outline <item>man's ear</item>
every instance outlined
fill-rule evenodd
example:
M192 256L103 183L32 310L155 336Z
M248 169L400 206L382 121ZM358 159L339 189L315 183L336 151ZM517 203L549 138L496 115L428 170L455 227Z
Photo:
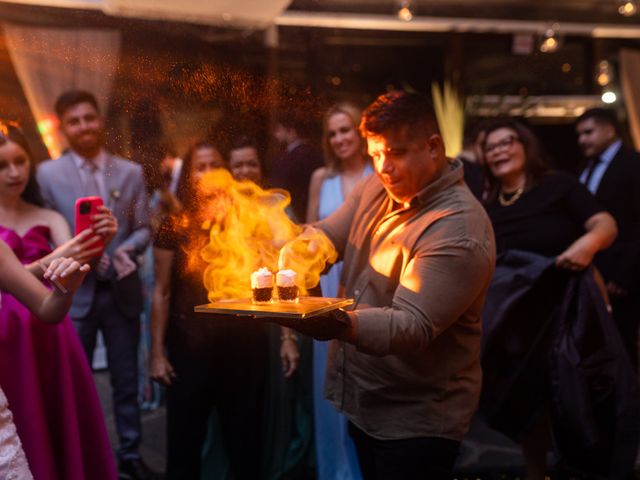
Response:
M444 155L444 143L442 138L440 134L433 134L428 138L427 143L429 147L429 154L431 158L439 158Z
M616 130L613 125L607 124L605 125L606 137L612 144L617 138L617 134Z

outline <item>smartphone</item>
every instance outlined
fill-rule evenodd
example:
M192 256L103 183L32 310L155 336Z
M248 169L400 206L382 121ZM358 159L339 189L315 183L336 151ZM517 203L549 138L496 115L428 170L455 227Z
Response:
M87 197L82 197L77 199L75 205L75 235L76 235L89 228L91 228L93 223L91 219L92 216L98 213L98 207L104 204L102 198L95 196L91 196ZM101 238L95 245L104 248L104 243Z

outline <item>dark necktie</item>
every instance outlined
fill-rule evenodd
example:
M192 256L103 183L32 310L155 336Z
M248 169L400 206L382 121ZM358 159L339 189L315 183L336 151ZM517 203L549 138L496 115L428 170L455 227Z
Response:
M600 163L600 158L598 157L593 157L590 162L590 164L587 171L587 174L583 183L589 190L589 185L594 172L596 168Z
M101 196L100 189L96 178L96 174L97 168L93 164L89 162L85 162L84 166L85 174L85 194L88 196Z

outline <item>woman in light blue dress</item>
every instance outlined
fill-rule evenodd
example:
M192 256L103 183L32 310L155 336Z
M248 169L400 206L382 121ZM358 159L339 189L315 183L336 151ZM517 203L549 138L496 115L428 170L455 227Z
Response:
M312 174L307 220L308 224L325 218L340 206L356 184L363 178L373 172L366 150L366 142L360 135L358 129L361 113L359 109L348 103L339 103L330 108L324 117L323 130L323 143L326 166L318 169ZM323 388L327 358L328 342L314 341L313 361L314 412L317 471L317 480L355 480L361 477L354 446L347 432L346 420L323 396ZM320 279L323 297L339 297L342 263L337 263Z

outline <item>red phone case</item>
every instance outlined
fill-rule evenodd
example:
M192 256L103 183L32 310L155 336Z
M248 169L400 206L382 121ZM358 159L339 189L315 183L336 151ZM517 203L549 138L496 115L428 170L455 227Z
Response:
M103 200L100 197L94 196L82 197L77 199L75 205L75 235L76 235L87 229L92 227L92 222L91 217L98 213L97 207L104 204ZM95 244L104 247L102 239Z

